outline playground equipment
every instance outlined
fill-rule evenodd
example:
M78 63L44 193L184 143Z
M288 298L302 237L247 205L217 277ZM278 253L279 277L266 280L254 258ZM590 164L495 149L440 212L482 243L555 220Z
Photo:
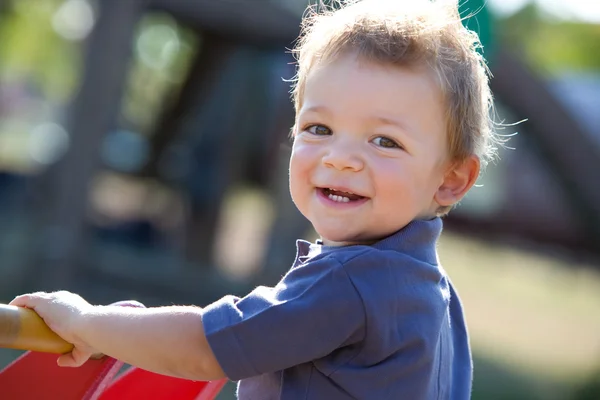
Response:
M54 334L33 310L0 304L0 347L29 350L0 372L0 385L2 398L20 400L103 400L138 399L159 400L163 399L184 400L213 400L220 391L227 380L222 380L206 382L181 379L157 374L133 367L118 375L124 364L111 357L100 355L94 357L78 368L61 368L56 364L57 355L71 350L73 346Z

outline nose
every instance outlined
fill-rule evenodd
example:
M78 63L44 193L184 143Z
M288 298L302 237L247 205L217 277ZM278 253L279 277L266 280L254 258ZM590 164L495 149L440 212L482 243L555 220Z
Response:
M322 158L322 162L325 166L339 170L356 171L361 171L364 167L364 161L359 148L358 144L342 143L337 142L330 148Z

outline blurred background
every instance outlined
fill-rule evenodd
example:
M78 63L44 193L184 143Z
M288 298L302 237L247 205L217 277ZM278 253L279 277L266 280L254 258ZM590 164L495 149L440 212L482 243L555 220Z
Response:
M134 298L148 305L193 304L203 306L227 293L243 295L259 284L274 284L293 262L296 237L314 239L314 232L292 205L287 188L287 160L291 146L288 135L294 117L286 81L295 74L289 49L298 33L299 20L308 0L2 0L0 8L0 303L27 291L65 289L77 291L96 304ZM474 399L600 400L600 2L581 0L461 0L466 25L480 33L493 78L500 134L512 135L498 162L490 165L477 186L447 219L439 255L465 302L475 360ZM21 353L0 349L0 368ZM225 388L218 399L233 399L233 383Z

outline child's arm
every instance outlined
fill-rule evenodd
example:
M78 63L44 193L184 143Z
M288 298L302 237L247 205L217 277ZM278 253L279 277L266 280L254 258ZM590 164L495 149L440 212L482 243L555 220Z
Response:
M75 349L70 353L59 357L59 366L80 366L95 352L100 352L141 368L159 373L188 379L201 380L219 379L225 376L206 340L202 322L202 308L187 306L176 306L157 308L140 308L109 306L92 306L80 297L69 292L38 293L16 297L10 304L34 309L57 334L75 345Z

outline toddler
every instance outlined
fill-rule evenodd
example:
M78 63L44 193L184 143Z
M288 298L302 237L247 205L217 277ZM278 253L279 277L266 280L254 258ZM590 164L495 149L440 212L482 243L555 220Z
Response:
M68 292L30 294L17 297L11 304L35 309L55 332L76 346L72 352L59 357L59 366L79 366L97 351L150 371L196 380L227 378L238 382L238 397L242 400L444 399L461 400L471 397L472 363L467 331L460 299L437 257L436 244L442 230L442 218L473 187L481 168L494 153L489 109L492 104L485 64L477 50L478 36L462 27L456 1L400 0L365 0L344 2L338 10L307 14L295 52L298 64L292 92L296 113L288 181L293 201L321 237L316 243L297 241L297 255L290 270L275 287L258 287L243 298L227 296L205 307L174 306L145 309L91 305L79 296Z

